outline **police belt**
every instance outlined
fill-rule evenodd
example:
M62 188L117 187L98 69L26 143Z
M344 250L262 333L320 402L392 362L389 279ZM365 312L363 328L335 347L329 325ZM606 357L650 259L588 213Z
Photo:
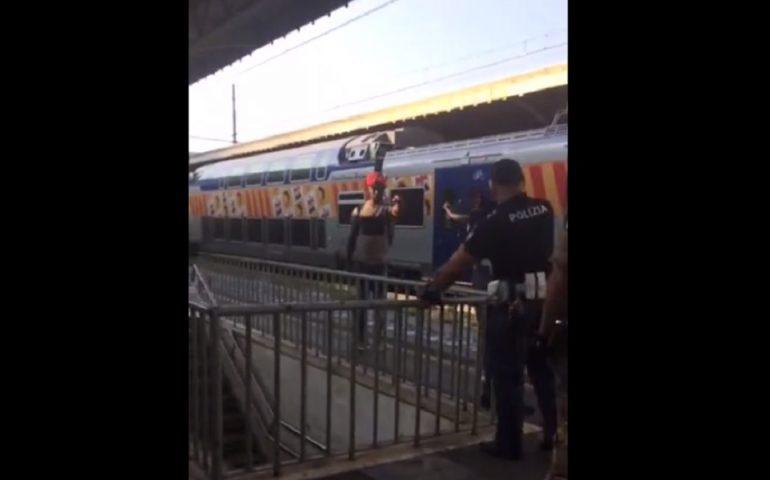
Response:
M495 280L489 283L487 287L487 292L489 297L493 304L511 304L519 301L527 303L545 299L547 286L545 272L534 272L525 274L525 282L515 282L504 279Z

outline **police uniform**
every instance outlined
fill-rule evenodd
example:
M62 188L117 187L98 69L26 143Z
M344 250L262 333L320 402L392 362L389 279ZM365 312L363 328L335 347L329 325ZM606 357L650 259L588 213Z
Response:
M525 295L513 294L522 301L488 307L486 330L486 351L496 402L498 422L493 453L501 456L517 458L521 455L524 414L523 394L525 365L530 375L544 420L544 435L546 439L552 438L556 428L556 411L553 373L543 355L534 352L532 344L542 309L542 300L524 299ZM507 285L510 292L521 291L528 279L544 275L549 268L549 260L553 249L554 227L553 209L548 201L529 197L523 192L497 206L468 236L464 244L465 251L478 260L487 259L491 265L491 278Z
M466 236L472 232L476 225L485 219L494 208L494 203L483 198L479 207L473 209L469 214ZM472 284L474 288L485 290L487 285L489 282L489 271L487 266L479 262L474 265L472 277Z

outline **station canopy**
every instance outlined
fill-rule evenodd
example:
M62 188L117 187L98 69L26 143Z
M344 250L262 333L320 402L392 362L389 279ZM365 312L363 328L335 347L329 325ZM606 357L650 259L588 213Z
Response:
M348 4L351 0L188 0L188 54L189 58L188 81L190 85L250 54L255 50L302 27Z
M227 159L299 145L312 141L323 141L348 133L358 132L375 126L394 125L425 116L439 114L507 99L567 85L567 64L557 64L529 72L428 97L418 100L336 120L302 129L203 153L189 155L190 168Z

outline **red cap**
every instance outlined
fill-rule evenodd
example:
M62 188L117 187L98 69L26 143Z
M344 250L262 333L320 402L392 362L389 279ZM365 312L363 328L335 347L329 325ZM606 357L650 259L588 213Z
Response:
M370 188L376 184L380 184L384 186L386 183L386 179L381 173L377 172L370 172L366 177L365 181L366 187Z

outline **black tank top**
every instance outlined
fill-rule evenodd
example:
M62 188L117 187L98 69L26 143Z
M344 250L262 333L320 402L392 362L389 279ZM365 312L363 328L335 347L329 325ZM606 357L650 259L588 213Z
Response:
M391 240L391 228L388 208L382 205L378 205L373 215L365 216L359 214L363 209L363 205L357 208L358 215L354 216L351 235L351 240L354 244L354 250L353 257L355 261L373 265L380 265L385 263L385 259Z

